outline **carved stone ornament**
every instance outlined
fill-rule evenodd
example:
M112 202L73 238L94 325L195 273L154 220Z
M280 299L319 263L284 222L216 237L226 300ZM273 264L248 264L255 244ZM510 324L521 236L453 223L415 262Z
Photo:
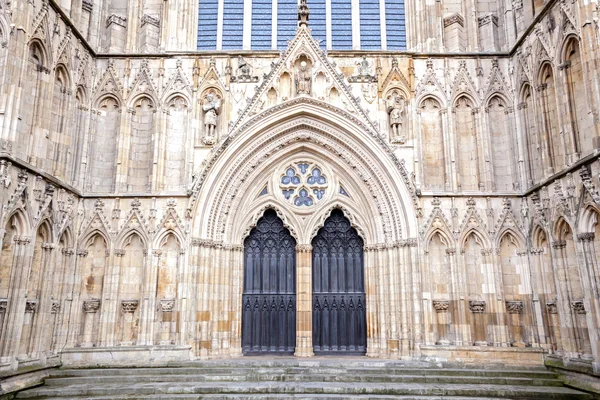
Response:
M8 299L0 299L0 312L6 312L8 304Z
M259 76L251 76L251 68L249 64L244 59L241 55L238 58L238 65L237 70L235 75L231 77L231 82L244 83L255 83L259 81Z
M469 300L469 308L472 313L484 313L486 310L486 303L485 301L477 300Z
M505 303L507 312L510 314L521 314L523 311L523 302L521 301L506 301Z
M98 299L90 299L92 300L87 300L83 302L83 311L86 313L94 313L98 311L100 307L101 301Z
M299 95L303 94L310 95L311 91L312 78L310 69L306 61L302 61L296 73L296 93Z
M387 111L389 115L390 133L391 141L394 143L398 143L402 144L405 143L406 139L402 128L404 123L404 118L406 111L406 103L404 97L396 91L394 91L387 100Z
M33 300L31 301L27 301L26 303L25 312L28 313L35 313L37 310L37 305L38 305L37 301Z
M160 301L161 312L172 312L174 308L175 304L175 300L173 299L164 299Z
M370 64L366 57L367 56L363 56L360 62L356 62L357 68L357 74L348 78L349 83L372 83L377 82L377 76L372 73Z
M558 314L558 311L556 301L546 302L546 307L549 314Z
M135 312L138 306L139 302L139 300L124 300L121 302L121 306L122 312L127 313L131 313Z
M204 144L209 145L216 143L216 131L218 119L218 115L220 111L221 105L221 98L215 98L215 93L209 92L206 96L203 103L204 120L203 121L205 128L205 135L203 141Z
M573 301L571 304L574 313L579 314L586 314L585 306L584 305L583 301L579 300L580 301Z
M449 301L445 300L435 300L431 303L433 303L433 307L437 313L443 313L448 312L449 306Z
M61 306L60 302L56 301L53 301L51 307L51 313L54 314L58 313L60 310L60 306Z

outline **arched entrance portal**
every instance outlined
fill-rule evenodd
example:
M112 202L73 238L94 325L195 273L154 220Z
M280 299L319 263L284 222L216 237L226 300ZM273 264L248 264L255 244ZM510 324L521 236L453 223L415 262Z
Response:
M291 354L295 351L296 334L296 242L274 210L268 208L244 242L244 283L242 299L243 304L242 325L242 345L244 354L255 354L272 353Z
M363 241L340 209L334 209L312 242L313 322L313 344L315 353L333 353L364 354L366 350L366 321Z

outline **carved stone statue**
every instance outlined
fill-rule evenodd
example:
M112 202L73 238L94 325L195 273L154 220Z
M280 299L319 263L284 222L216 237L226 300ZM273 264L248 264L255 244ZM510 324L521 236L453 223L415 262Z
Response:
M368 61L364 55L359 63L357 61L359 77L360 76L371 76L370 65Z
M298 95L303 94L310 95L311 89L311 73L305 61L302 61L300 64L299 70L296 74L296 91Z
M402 126L404 122L405 106L405 101L403 97L395 93L388 101L387 109L389 114L389 119L391 134L392 141L404 143L405 139L402 133Z
M215 99L213 94L209 93L206 97L203 106L204 115L205 135L205 142L214 142L215 138L215 134L217 123L217 116L219 112L221 104L220 99Z

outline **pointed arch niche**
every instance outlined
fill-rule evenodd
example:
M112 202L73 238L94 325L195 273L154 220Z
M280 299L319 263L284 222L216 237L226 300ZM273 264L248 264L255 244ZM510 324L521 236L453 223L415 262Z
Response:
M285 106L259 114L231 134L231 138L207 162L205 170L200 172L192 188L193 232L197 239L193 248L199 276L217 283L208 287L198 282L199 297L231 299L221 303L220 312L216 312L217 303L198 302L195 315L208 317L192 321L199 326L201 337L196 353L204 358L215 354L235 356L241 353L241 307L243 255L243 241L267 208L273 208L296 242L297 275L296 356L309 356L313 354L312 337L312 286L311 281L312 249L311 242L334 208L340 208L364 241L367 324L367 355L378 356L408 354L411 335L420 335L419 329L409 332L408 326L419 326L421 315L408 313L411 294L398 288L402 284L401 269L409 267L416 256L416 238L415 193L402 166L385 143L369 127L345 112L315 99L299 98L287 102ZM282 167L298 160L315 161L327 174L328 193L309 207L295 206L276 191L274 173L281 179ZM384 290L392 294L389 302L379 302L377 293ZM224 270L214 265L229 265Z

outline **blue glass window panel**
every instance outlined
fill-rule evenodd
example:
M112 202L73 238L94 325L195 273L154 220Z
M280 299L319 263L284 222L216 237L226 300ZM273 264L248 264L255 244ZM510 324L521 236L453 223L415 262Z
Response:
M326 47L326 7L325 0L309 0L307 3L310 9L310 15L309 26L311 29L313 38L320 41L322 49Z
M332 38L332 48L336 50L348 50L352 49L352 21L351 0L331 0Z
M301 188L303 189L300 189L299 194L294 200L294 204L299 207L304 206L311 206L313 205L313 201L311 197L309 196L308 192L305 188Z
M223 19L222 49L227 50L238 50L243 48L243 24L244 6L243 1L235 0L224 0Z
M252 24L251 47L252 49L261 50L267 50L272 48L272 0L252 0Z
M406 33L404 0L386 0L385 4L386 6L386 24L387 46L388 50L406 50Z
M360 0L359 6L360 14L360 35L361 49L381 49L381 36L380 19L379 0Z
M287 41L293 38L296 32L298 15L297 10L298 5L297 0L278 0L277 17L278 24L277 29L277 47L284 50L287 46Z
M198 11L198 21L197 50L216 50L217 18L218 0L200 0Z

